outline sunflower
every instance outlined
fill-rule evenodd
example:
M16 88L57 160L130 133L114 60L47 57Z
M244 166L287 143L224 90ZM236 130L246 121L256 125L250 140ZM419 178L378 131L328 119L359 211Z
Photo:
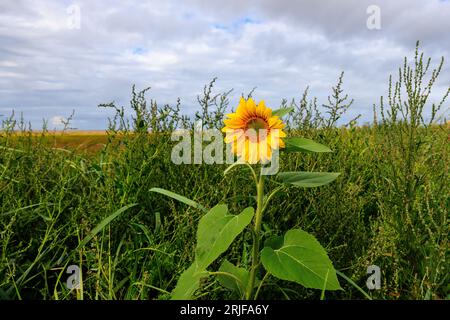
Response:
M272 109L268 108L262 99L257 106L252 98L247 99L241 98L238 106L236 112L227 115L228 119L224 119L225 127L221 130L226 133L225 142L231 144L232 148L232 152L242 159L249 163L254 164L260 161L263 163L269 161L272 157L272 151L280 148L284 148L285 144L281 138L287 136L282 130L285 125L278 116L272 116Z

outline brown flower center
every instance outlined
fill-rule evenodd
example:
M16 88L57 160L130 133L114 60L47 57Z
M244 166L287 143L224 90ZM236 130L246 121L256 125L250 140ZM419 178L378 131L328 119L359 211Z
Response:
M250 118L252 119L248 120L246 125L247 137L253 142L259 142L264 140L268 133L268 126L267 122L263 119L259 118Z
M261 129L267 129L268 125L267 125L266 121L260 118L253 118L248 121L247 122L247 129L253 129L257 131Z

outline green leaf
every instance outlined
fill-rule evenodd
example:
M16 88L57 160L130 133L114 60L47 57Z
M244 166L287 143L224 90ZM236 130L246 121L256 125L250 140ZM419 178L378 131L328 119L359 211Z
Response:
M316 142L310 139L303 138L297 137L292 137L290 138L286 138L284 139L285 143L286 146L284 150L287 152L314 152L318 153L331 152L333 151L328 147L322 144Z
M208 209L206 208L200 204L190 199L183 196L167 190L160 188L152 188L148 191L159 193L165 195L174 199L181 202L200 210L205 211L203 212L208 212Z
M324 185L329 183L335 180L341 173L329 172L282 172L277 175L284 183L289 183L297 186L304 187L315 187Z
M115 212L106 218L101 221L81 242L78 246L77 249L78 249L85 246L92 238L112 221L122 213L132 207L136 206L138 204L132 204L125 206Z
M207 270L198 270L193 263L189 268L184 271L181 275L174 290L172 292L171 300L186 300L191 298L195 292L199 287L201 278L209 276Z
M288 108L283 108L277 109L272 111L272 116L279 116L280 118L289 113L293 111L294 111L294 107L286 107Z
M195 252L195 260L191 266L180 276L176 287L172 293L172 299L190 299L199 286L200 279L209 274L206 270L210 264L226 251L235 238L239 235L252 220L255 210L251 207L245 209L238 215L234 215L228 214L228 210L226 205L216 205L205 215L200 219L197 234L197 244Z
M275 250L269 247L265 247L261 252L261 261L267 271L279 279L292 281L300 284L307 288L333 290L337 290L341 289L335 270L325 250L316 239L315 237L300 229L292 229L285 234L283 246Z
M222 204L223 205L217 205L210 210L206 215L201 218L197 232L196 262L199 269L205 269L224 252L225 252L233 241L245 228L252 220L254 213L254 209L251 207L246 208L238 215L234 215L228 214L228 210L226 205Z
M236 292L242 297L247 287L248 282L249 278L249 272L243 268L237 267L225 259L219 268L219 272L225 273L217 276L220 284L226 288L232 290Z

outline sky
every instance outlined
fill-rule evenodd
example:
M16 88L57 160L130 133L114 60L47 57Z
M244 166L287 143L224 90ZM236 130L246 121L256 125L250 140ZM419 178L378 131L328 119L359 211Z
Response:
M283 98L298 100L308 85L310 94L318 98L319 105L325 102L341 71L345 71L343 88L355 102L347 113L347 120L360 113L362 122L373 120L372 108L387 91L389 74L396 74L405 56L413 57L416 40L421 40L421 49L437 63L441 56L450 59L450 0L328 0L324 1L256 0L213 1L209 0L123 1L0 0L0 121L13 112L30 122L34 129L39 129L46 118L50 128L59 128L63 119L75 111L71 127L85 130L104 129L111 114L96 105L113 101L118 105L129 106L132 84L141 89L151 86L147 99L155 99L158 103L175 105L179 96L183 114L192 115L198 108L197 95L202 93L205 84L217 77L214 93L234 89L230 97L230 106L235 107L241 94L247 95L255 86L254 99L264 100L269 107L277 108ZM447 61L430 99L437 102L450 85L450 65ZM450 106L447 100L444 110Z

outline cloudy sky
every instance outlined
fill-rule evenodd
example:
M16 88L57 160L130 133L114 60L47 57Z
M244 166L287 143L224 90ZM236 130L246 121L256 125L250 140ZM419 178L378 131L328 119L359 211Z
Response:
M100 103L114 101L119 105L128 105L132 83L141 88L152 86L147 96L160 102L174 104L180 96L184 114L193 114L197 108L196 96L213 77L218 77L216 92L234 89L230 100L234 106L239 96L257 86L254 96L257 100L264 99L269 106L277 107L283 98L298 98L306 86L310 86L310 93L324 103L340 72L345 71L344 88L355 101L347 117L361 113L363 121L372 120L372 106L386 93L388 76L400 66L405 55L412 57L416 40L421 40L423 50L437 62L441 55L450 60L450 1L434 0L407 0L387 1L343 0L314 1L262 0L198 1L194 0L142 1L122 1L0 0L0 112L2 120L14 110L38 128L45 117L51 126L57 126L59 119L75 111L74 127L81 129L100 129L106 127L108 113L96 107ZM433 97L437 99L450 84L450 61L447 62L438 81ZM380 29L367 28L367 20L376 26L371 5L378 6L380 14Z

